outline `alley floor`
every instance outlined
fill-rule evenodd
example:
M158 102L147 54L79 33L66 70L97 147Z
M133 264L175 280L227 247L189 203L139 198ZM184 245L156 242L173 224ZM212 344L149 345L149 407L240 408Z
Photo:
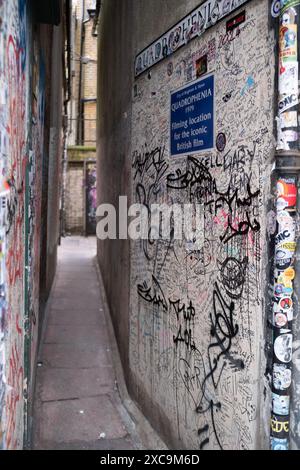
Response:
M33 426L33 449L100 449L104 450L121 449L135 449L138 445L130 433L131 423L119 397L111 354L108 330L101 297L95 262L96 250L96 238L69 237L62 240L59 252L57 274L47 310L45 326L38 361Z

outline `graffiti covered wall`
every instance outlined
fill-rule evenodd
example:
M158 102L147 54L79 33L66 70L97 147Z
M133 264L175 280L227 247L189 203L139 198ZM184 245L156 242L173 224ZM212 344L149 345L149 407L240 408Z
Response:
M38 330L40 291L39 279L40 273L41 216L42 177L45 94L46 80L42 41L48 41L52 30L34 24L30 3L25 0L0 1L0 79L1 83L0 98L0 240L1 257L0 264L0 290L1 294L0 315L0 449L21 449L27 432L28 403L31 397L38 338Z
M265 280L266 226L265 208L270 190L270 173L274 151L273 112L275 61L273 31L269 29L269 1L253 0L230 16L239 18L237 22L225 19L136 79L133 94L132 157L132 200L150 208L151 204L200 204L203 210L203 245L196 250L190 240L155 240L151 239L131 243L130 366L134 394L148 416L156 416L153 420L170 439L173 445L199 449L253 449L269 446L261 437L268 434L268 420L263 418L269 408L264 387L264 327L265 319L264 284ZM188 155L170 156L170 93L210 74L214 77L214 149Z
M1 206L2 258L1 269L2 307L0 332L1 346L3 352L2 361L2 401L0 405L2 412L1 421L0 442L3 448L20 448L23 437L23 420L24 404L23 393L25 385L24 380L24 303L24 211L25 172L27 157L27 140L28 87L27 36L27 23L26 2L22 0L0 3L1 29L0 33L1 41L1 63L0 67L1 81L1 190Z

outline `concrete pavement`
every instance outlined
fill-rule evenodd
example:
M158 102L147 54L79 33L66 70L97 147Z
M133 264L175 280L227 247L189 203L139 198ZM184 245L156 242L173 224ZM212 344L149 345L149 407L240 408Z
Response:
M70 237L62 240L62 245L59 250L58 270L47 310L45 327L38 361L33 423L33 449L133 449L142 447L132 432L133 424L121 402L116 385L116 379L112 361L106 320L95 267L96 245L95 238Z

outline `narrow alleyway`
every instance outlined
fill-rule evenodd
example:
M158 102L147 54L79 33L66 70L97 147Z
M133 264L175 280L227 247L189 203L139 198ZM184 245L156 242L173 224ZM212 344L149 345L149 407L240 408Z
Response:
M137 446L128 432L126 414L121 404L117 390L106 322L95 265L96 238L71 237L62 240L62 245L59 250L58 267L56 278L49 304L38 362L33 433L33 449L133 449Z

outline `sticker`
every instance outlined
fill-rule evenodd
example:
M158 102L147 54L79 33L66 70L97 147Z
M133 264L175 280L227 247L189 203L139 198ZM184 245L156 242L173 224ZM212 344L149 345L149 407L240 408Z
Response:
M281 309L286 312L290 310L292 308L293 304L293 302L291 298L289 297L285 297L281 299L279 303Z
M285 242L280 245L281 250L282 249L287 250L292 253L295 252L297 244L295 243L297 242Z
M276 149L278 150L282 150L286 151L290 150L290 146L285 137L282 130L279 126L280 126L280 119L276 117L276 121L278 130L278 140ZM284 209L284 206L283 207Z
M297 111L289 111L291 112L286 112L281 114L280 117L280 122L281 128L299 127L298 126L297 115ZM297 84L298 82L298 77L297 79Z
M277 234L275 238L275 243L277 247L277 248L283 244L283 243L290 242L294 242L295 238L295 231L292 227L292 229L286 229L283 231Z
M290 8L287 12L283 13L281 19L281 24L286 26L292 24L296 23L295 18L297 14L295 9L294 8Z
M294 278L292 280L290 276L294 276L295 276L295 272L293 267L290 267L288 268L282 272L282 271L277 270L275 277L277 278L277 284L280 284L284 286L284 288L289 289L293 289L293 284L292 282Z
M298 132L291 130L287 130L283 132L283 135L286 142L296 142L298 139Z
M283 391L283 390L287 390L291 385L292 377L291 369L289 369L286 365L282 364L274 364L273 367L273 385L275 389Z
M292 93L285 96L279 101L279 111L280 113L284 112L289 109L299 104L298 95L298 93Z
M208 59L206 54L205 56L203 56L196 61L196 78L200 78L203 75L207 73L208 69Z
M288 268L288 269L284 271L283 276L287 281L291 281L295 279L295 272L294 268Z
M171 62L169 62L167 68L167 74L169 77L172 76L174 68L173 63Z
M291 258L293 257L296 249L296 242L286 242L288 243L283 243L277 248L276 253L276 260L282 260L286 259Z
M275 301L274 306L273 304L274 321L276 325L281 327L286 326L286 323L292 321L293 319L293 302L291 298L283 297L285 298L280 298L278 303L278 299L274 299ZM284 314L286 318L286 320L281 316L278 314Z
M287 203L286 207L292 207L296 206L297 200L297 191L296 182L295 178L281 178L277 183L277 193L278 199L283 199ZM279 206L281 205L279 202Z
M224 133L219 133L217 136L216 141L216 145L217 149L219 152L223 152L225 150L226 146L226 137Z
M245 10L243 11L234 17L227 21L226 26L226 32L232 31L240 25L245 22L246 18L246 14Z
M280 5L281 3L281 13L283 13L288 9L292 7L296 6L300 4L300 0L281 0Z
M279 301L280 307L283 311L287 311L291 309L293 305L293 302L291 298L290 297L286 297L282 299Z
M297 24L284 24L280 26L280 58L283 63L290 62L297 62Z
M276 266L278 269L282 271L290 267L292 263L296 248L296 243L294 242L286 242L288 243L283 243L278 247L277 247L275 255L276 262Z
M288 321L287 315L285 313L279 312L274 315L274 324L276 327L281 328L285 327L287 325Z
M285 416L289 415L290 405L290 397L288 396L282 396L275 393L273 393L272 396L272 408L274 413L281 416Z
M275 296L279 297L284 296L291 296L293 293L293 288L291 287L286 287L282 284L278 284L280 283L276 284L275 283L274 292Z
M278 17L280 14L281 7L280 0L273 0L271 8L271 13L274 18Z
M281 284L276 284L274 288L274 292L276 296L280 296L284 294L284 289L285 289L283 285Z
M278 451L285 451L289 449L289 443L288 439L284 439L274 438L275 437L271 438L271 450Z
M291 258L276 259L276 267L280 270L284 270L291 266L292 264L293 259L290 257ZM281 253L281 250L280 251Z
M288 206L288 205L287 201L283 198L278 198L276 201L276 206L277 210L281 211L282 210L287 208Z
M286 333L288 334L282 334L277 337L274 343L274 350L275 354L278 359L279 360L284 363L289 363L292 359L292 334Z
M281 210L283 211L278 211L277 216L278 227L279 226L278 232L282 232L283 231L286 229L291 230L295 230L296 224L295 226L295 221L288 211L286 210Z
M297 94L298 86L298 62L285 64L281 63L280 69L279 86L279 91L280 95L290 94L293 93Z
M271 421L271 428L272 432L275 436L279 438L283 438L283 439L287 437L289 433L289 422L286 417L276 416L272 414Z

